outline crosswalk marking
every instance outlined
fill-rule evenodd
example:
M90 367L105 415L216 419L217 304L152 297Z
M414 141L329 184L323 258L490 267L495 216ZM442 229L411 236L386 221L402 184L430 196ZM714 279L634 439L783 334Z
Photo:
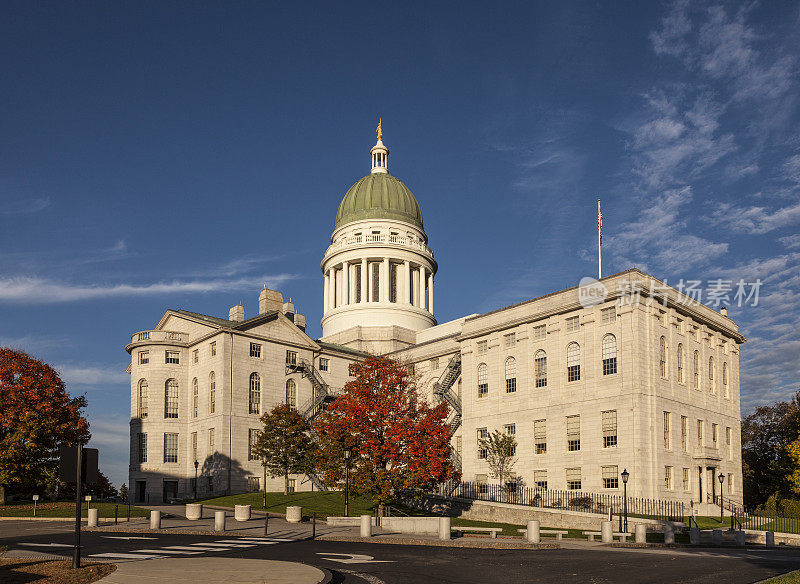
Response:
M190 547L184 546L166 546L162 549L169 550L173 550L196 551L220 551L220 548L212 547L208 547L194 546Z
M162 554L185 555L198 555L204 553L200 551L183 551L160 549L140 549L138 550L133 550L133 553L149 553Z
M163 558L163 555L147 554L121 553L101 553L99 554L93 554L88 557L97 558L124 559L154 559Z
M65 547L69 548L75 546L72 544L46 543L25 543L23 542L18 544L23 546L38 547Z
M222 548L247 548L254 547L258 544L252 543L247 543L243 544L239 543L203 543L202 546L212 546Z

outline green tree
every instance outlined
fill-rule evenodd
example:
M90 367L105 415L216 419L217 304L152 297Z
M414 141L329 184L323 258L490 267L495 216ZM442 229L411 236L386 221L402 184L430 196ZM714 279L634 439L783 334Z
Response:
M72 398L68 394L64 383L53 368L23 352L7 348L0 348L0 500L4 495L4 486L16 492L31 492L53 489L57 482L57 448L62 445L74 445L80 442L85 444L89 438L88 423L79 411L87 405L85 397Z
M313 469L315 448L314 443L310 435L310 426L307 420L300 415L296 409L286 404L279 404L270 411L262 416L261 420L263 427L253 448L253 453L262 460L272 478L284 476L284 494L288 494L288 483L290 474L306 473Z
M123 502L127 502L129 494L128 489L126 483L123 483L120 488L119 491L119 495Z
M479 444L479 448L486 451L486 460L494 478L499 479L501 486L505 486L513 468L516 463L516 451L517 443L514 436L508 435L495 430L486 438L480 440Z

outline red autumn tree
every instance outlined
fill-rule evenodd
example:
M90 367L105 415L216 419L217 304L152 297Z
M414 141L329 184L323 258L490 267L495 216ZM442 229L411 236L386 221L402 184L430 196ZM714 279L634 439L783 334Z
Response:
M343 451L348 448L353 453L349 462L351 486L356 493L364 494L381 503L396 501L404 493L430 490L440 483L459 476L451 460L450 431L446 421L448 410L446 403L431 408L418 393L411 371L397 361L383 357L370 357L363 363L356 363L351 366L355 379L346 384L342 395L336 398L314 425L320 451L318 466L330 486L344 484L344 466Z
M86 397L71 398L66 390L65 385L53 368L23 352L7 348L0 348L0 498L4 486L17 491L42 490L45 485L55 485L57 469L57 448L61 445L74 445L79 441L86 444L90 436L86 419L81 416L80 409L87 406Z

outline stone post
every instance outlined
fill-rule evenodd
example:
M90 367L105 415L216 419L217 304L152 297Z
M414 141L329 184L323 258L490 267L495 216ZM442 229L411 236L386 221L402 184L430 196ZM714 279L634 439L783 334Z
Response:
M721 545L722 543L722 530L720 529L716 529L712 530L712 542L716 545Z
M744 547L746 544L745 536L745 532L742 530L738 530L735 532L736 544L739 546Z
M768 531L765 535L765 544L767 548L774 548L775 546L775 536L773 531Z
M643 523L635 524L635 542L642 544L646 543L647 525Z
M360 537L371 537L372 533L372 517L369 515L360 515Z
M150 529L161 529L161 512L156 510L152 510L150 514Z
M664 544L675 544L675 531L674 527L672 523L666 523L664 526Z
M440 540L451 540L451 517L439 517L438 529L439 533L438 536Z
M292 523L297 523L301 522L302 518L302 507L298 506L287 506L286 511L286 521Z
M691 527L689 531L690 540L690 544L695 545L699 545L700 541L700 531L698 527Z
M601 541L604 543L613 543L613 522L609 521L601 521Z
M536 544L540 543L540 521L536 520L528 520L526 527L526 538L527 542Z
M225 531L226 525L226 515L225 511L215 511L215 515L214 530L217 531Z
M92 528L98 527L99 509L95 508L89 508L88 511L88 518L87 527Z

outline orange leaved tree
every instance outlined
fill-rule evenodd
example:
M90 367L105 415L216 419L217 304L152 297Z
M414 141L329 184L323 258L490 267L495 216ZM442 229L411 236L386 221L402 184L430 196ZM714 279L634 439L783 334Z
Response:
M353 452L349 461L351 487L355 493L366 495L380 503L395 502L404 494L430 490L440 483L459 476L451 461L450 431L446 421L448 410L446 403L431 407L418 394L411 371L397 361L383 357L370 357L363 363L354 363L351 367L355 378L345 385L342 395L336 398L313 426L320 446L317 465L329 486L344 486L344 449Z
M61 445L74 445L79 441L85 444L90 436L86 419L81 416L80 409L86 407L86 397L71 398L65 388L65 384L50 366L22 352L7 348L0 348L0 499L3 495L4 486L17 491L42 491L46 485L54 486L57 476L57 447Z

